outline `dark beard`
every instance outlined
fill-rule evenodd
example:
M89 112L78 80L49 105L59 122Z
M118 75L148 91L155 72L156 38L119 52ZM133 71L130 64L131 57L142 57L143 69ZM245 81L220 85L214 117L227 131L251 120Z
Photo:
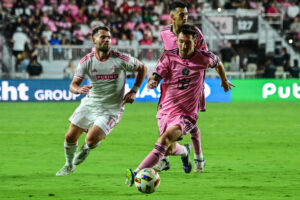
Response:
M111 49L109 48L98 48L98 51L104 52L105 53L109 51Z

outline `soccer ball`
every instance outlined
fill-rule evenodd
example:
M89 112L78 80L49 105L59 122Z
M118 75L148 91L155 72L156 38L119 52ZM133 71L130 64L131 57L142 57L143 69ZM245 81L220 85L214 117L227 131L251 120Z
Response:
M153 169L151 168L147 168L140 170L135 177L135 181L134 179L135 185L140 192L145 193L152 193L156 191L159 186L160 182L160 178L158 173Z

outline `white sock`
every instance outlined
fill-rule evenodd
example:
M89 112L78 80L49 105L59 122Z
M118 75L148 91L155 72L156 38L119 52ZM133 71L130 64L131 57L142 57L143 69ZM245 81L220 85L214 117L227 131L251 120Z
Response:
M84 149L93 149L97 147L101 144L101 142L100 140L97 144L91 147L88 146L86 142L84 143L83 148Z
M197 160L204 160L203 155L202 153L198 155L196 154L194 155L194 159Z
M66 161L66 165L72 166L73 164L73 162L74 156L78 146L77 142L75 143L67 143L65 140L64 145L64 149Z
M83 149L89 149L91 148L87 145L86 141L83 146Z

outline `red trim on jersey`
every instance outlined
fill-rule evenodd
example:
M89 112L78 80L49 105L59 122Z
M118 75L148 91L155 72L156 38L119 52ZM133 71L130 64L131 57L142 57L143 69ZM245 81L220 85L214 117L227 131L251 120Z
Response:
M119 77L118 74L98 74L95 76L97 80L110 80L117 79Z
M82 64L87 60L95 55L95 52L92 52L88 54L80 60L80 64Z
M127 56L118 52L112 50L111 53L115 56L127 62L129 62L129 56Z

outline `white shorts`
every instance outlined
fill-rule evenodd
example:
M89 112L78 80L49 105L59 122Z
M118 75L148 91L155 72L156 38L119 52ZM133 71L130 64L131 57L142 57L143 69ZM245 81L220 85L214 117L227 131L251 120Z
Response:
M70 122L75 125L81 128L86 130L90 129L93 125L95 125L102 129L105 133L107 136L112 130L119 122L123 113L123 109L115 114L108 113L101 110L97 110L95 105L88 104L83 101L82 102L69 119Z

